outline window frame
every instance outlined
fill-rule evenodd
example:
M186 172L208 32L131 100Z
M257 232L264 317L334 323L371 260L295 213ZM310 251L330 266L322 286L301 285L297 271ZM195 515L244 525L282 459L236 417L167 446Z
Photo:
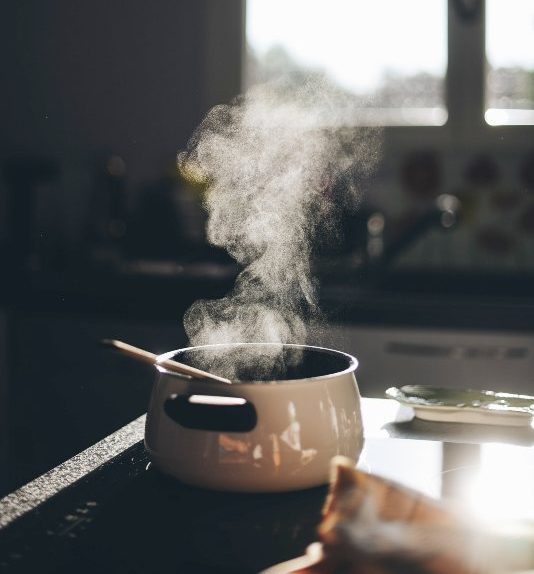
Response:
M485 47L485 0L447 0L447 52L448 58L445 83L445 98L448 115L447 122L441 126L384 126L386 141L395 148L399 142L403 145L432 146L436 149L454 149L459 152L480 149L490 153L494 150L507 151L525 147L525 143L534 134L534 125L489 125L484 118L486 107L485 90L487 66ZM246 0L205 0L205 40L204 55L205 75L203 105L206 110L214 105L227 102L243 91L243 72L246 54Z

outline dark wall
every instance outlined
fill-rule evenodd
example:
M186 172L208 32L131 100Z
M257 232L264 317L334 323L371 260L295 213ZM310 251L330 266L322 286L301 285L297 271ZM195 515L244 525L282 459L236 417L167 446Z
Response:
M155 4L134 0L111 0L104 2L83 2L79 0L56 0L52 2L27 1L4 3L0 19L3 62L0 70L2 90L2 129L0 133L0 151L4 154L17 151L66 156L82 162L88 157L107 151L120 154L126 161L132 178L151 177L174 161L176 150L185 143L202 114L203 35L202 2L178 0L163 0Z
M212 0L163 0L155 4L138 1L87 2L62 0L51 2L25 1L4 3L0 9L0 107L3 116L0 132L0 167L4 171L15 156L23 162L22 171L40 170L30 162L50 162L57 175L44 193L31 189L20 210L60 237L55 241L70 245L70 259L78 259L95 218L105 218L102 197L109 191L102 189L101 175L110 156L118 156L124 160L126 185L125 209L131 213L143 192L158 185L160 179L173 173L177 152L185 146L194 129L212 103L208 98L213 92L207 62L213 23ZM22 227L12 211L15 200L9 198L15 187L0 176L0 243L9 233L13 238L13 226ZM40 227L30 221L28 227Z
M231 94L218 91L213 81L235 77L235 50L233 72L226 73L225 59L217 57L218 44L231 42L240 47L239 20L232 16L234 27L221 24L220 10L240 5L234 0L213 9L218 0L159 0L155 3L137 0L109 0L97 2L20 0L0 4L0 367L0 495L95 442L146 409L153 373L102 353L96 344L101 337L117 336L159 352L185 344L180 324L182 308L170 308L168 324L149 317L150 302L161 298L159 282L144 278L149 287L136 291L138 277L128 276L112 297L121 302L127 295L133 300L131 310L112 303L104 309L102 298L114 290L107 275L99 269L101 280L93 279L92 259L81 248L96 217L106 217L105 209L95 209L95 199L118 190L101 176L108 157L119 155L127 166L124 190L129 200L153 194L166 200L172 197L172 183L160 184L174 170L176 153L182 149L210 105ZM47 248L34 240L47 242L47 233L57 237L50 250L64 249L70 253L68 264L48 264ZM179 281L171 287L174 299L182 302L194 296ZM35 249L43 258L38 267L21 263L23 256ZM52 271L52 281L33 271ZM65 349L65 340L77 350L75 355ZM12 172L13 158L17 158L15 184ZM145 309L142 320L130 318ZM29 186L27 179L45 179ZM82 296L72 303L73 292ZM73 261L82 260L73 272Z

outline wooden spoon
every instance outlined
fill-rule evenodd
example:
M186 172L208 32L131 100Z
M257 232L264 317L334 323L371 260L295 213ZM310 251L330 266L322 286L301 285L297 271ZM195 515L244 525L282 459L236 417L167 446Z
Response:
M169 359L157 361L158 355L137 347L133 346L122 341L111 339L105 339L101 341L104 346L115 349L128 356L137 360L154 365L159 365L173 372L193 378L206 379L220 383L231 384L230 380L179 362Z

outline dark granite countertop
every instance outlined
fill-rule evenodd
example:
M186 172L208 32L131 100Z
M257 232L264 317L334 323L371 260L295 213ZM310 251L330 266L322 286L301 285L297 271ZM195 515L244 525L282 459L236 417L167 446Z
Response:
M143 440L145 420L145 414L133 421L94 445L49 471L0 500L0 529L4 528L23 515L35 509L40 505L103 465L108 463L136 444Z

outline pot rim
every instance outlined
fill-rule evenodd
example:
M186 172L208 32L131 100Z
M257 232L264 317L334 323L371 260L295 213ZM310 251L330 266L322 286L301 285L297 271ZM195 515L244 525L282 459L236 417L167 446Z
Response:
M179 374L167 369L159 363L165 360L173 359L176 354L182 352L200 349L208 349L222 347L253 346L267 346L280 345L286 348L299 348L305 350L312 350L335 355L342 356L348 359L349 365L346 369L325 375L295 379L269 380L261 380L262 386L267 385L274 384L278 385L315 382L323 381L353 372L357 369L359 363L357 359L348 353L329 348L311 345L287 343L265 342L260 342L256 343L227 343L200 345L182 348L169 351L160 355L156 358L155 365L156 369L161 373L166 374L180 378L184 378ZM235 385L259 387L259 381L241 381Z

